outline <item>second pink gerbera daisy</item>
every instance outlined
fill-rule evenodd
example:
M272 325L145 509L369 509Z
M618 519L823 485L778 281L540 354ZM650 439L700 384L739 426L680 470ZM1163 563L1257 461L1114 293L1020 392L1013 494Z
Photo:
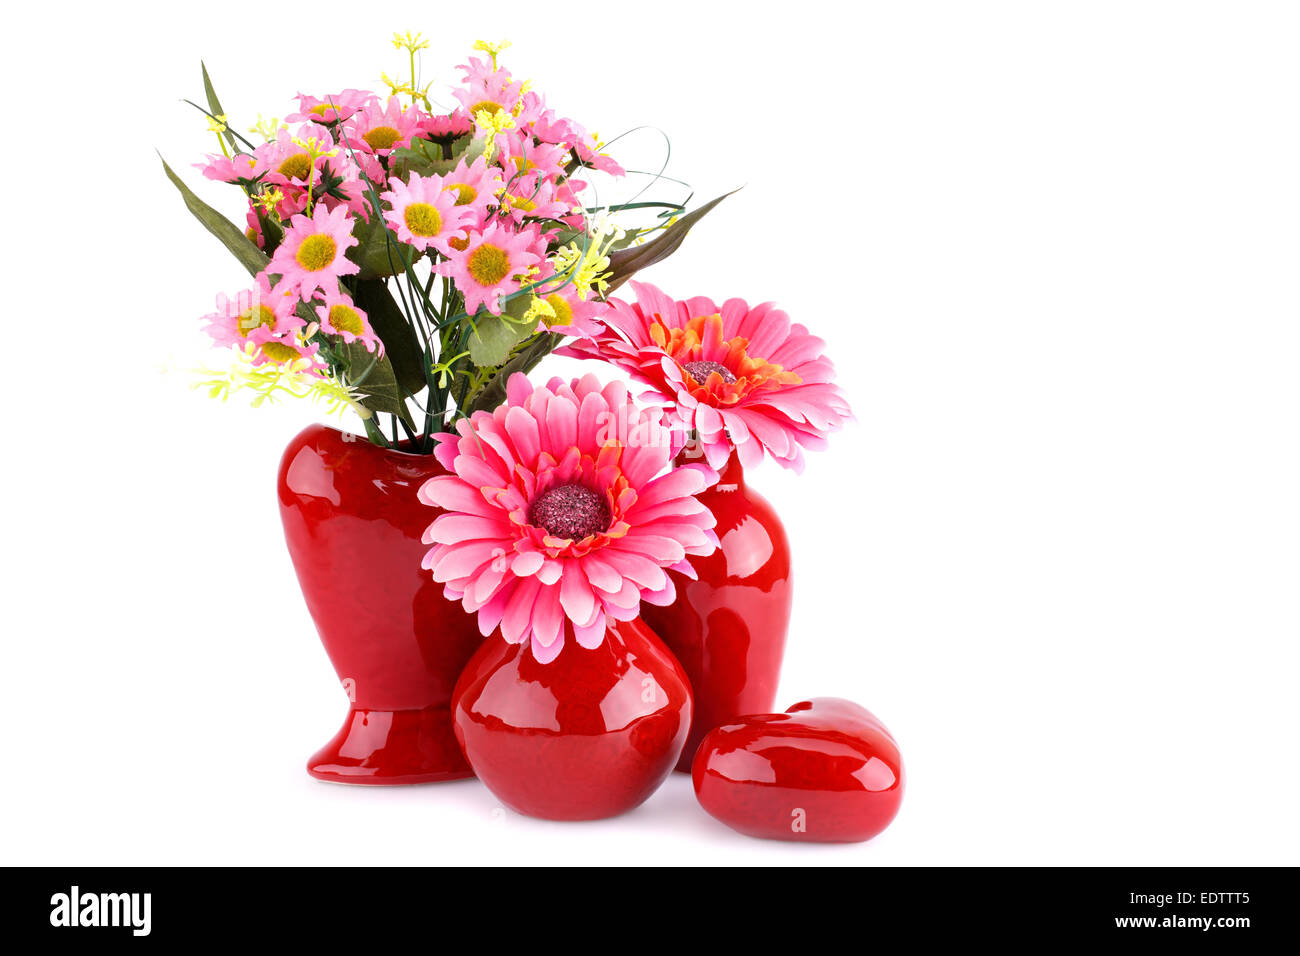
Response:
M687 555L710 555L717 546L713 516L694 496L717 477L702 465L685 466L663 473L675 451L672 433L657 410L636 408L622 383L600 384L593 375L567 384L558 379L535 389L522 373L509 379L507 402L492 412L481 411L457 423L458 434L441 434L434 454L450 474L430 479L420 490L421 501L446 510L429 527L424 541L432 546L423 563L445 587L445 595L475 614L485 637L499 627L506 641L531 643L532 654L543 664L556 658L568 635L588 649L601 645L608 622L636 618L642 600L667 606L676 596L667 568L694 577Z
M695 430L708 463L719 470L734 450L745 467L757 464L766 454L795 471L803 470L803 450L824 447L826 433L839 429L852 414L834 379L834 367L823 354L824 342L768 302L751 308L743 299L730 299L720 305L703 296L677 302L650 284L630 282L638 297L634 304L615 299L604 316L605 330L590 338L576 341L556 353L604 360L619 367L650 386L671 407L684 428Z

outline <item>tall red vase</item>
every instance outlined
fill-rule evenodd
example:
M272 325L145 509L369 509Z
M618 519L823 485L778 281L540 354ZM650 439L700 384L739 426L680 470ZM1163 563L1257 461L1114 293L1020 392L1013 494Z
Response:
M525 815L557 820L587 820L613 816L639 806L669 775L683 748L691 718L691 690L679 664L641 620L611 624L600 647L587 650L570 637L554 661L538 664L527 644L509 644L498 632L487 640L466 667L455 692L453 707L456 734L475 773L502 803Z
M746 485L743 468L735 454L720 471L719 482L696 497L713 511L720 548L708 557L689 557L698 578L695 582L677 572L671 572L678 596L671 607L642 606L642 617L679 659L690 680L696 705L689 737L676 769L689 774L696 751L706 733L740 715L773 711L792 604L791 557L784 526L768 502Z
M308 609L351 704L343 728L308 761L308 772L319 779L356 784L411 784L473 776L454 738L449 707L456 678L482 641L474 619L442 596L442 589L420 565L426 549L421 534L440 512L419 502L416 491L430 476L445 473L434 457L377 447L365 439L316 424L297 434L283 454L278 481L279 503L287 544Z

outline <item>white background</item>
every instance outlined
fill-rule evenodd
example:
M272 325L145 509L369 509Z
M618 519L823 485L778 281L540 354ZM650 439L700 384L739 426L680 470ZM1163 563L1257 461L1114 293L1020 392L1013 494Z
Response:
M1300 635L1300 360L1296 265L1300 250L1300 23L1287 3L1093 3L470 4L93 7L9 11L3 34L6 346L3 700L0 855L7 864L396 863L1297 864L1296 638ZM395 789L344 788L310 780L303 761L338 728L347 705L301 601L281 537L272 489L280 448L316 411L221 405L188 390L188 368L210 361L197 319L247 277L186 213L153 154L157 147L205 198L238 215L238 194L188 168L214 141L182 97L201 99L198 64L205 57L227 110L243 125L288 111L292 94L372 85L402 65L387 38L407 28L433 36L424 69L447 85L475 38L511 38L506 64L546 93L551 105L607 136L638 123L664 128L673 141L671 173L694 184L699 199L745 184L648 278L674 294L775 300L826 339L858 417L798 479L770 465L750 477L784 515L797 561L797 597L778 706L821 694L850 697L879 714L901 741L911 779L900 817L868 844L820 848L747 840L706 816L679 775L635 813L596 824L551 824L507 814L478 782Z

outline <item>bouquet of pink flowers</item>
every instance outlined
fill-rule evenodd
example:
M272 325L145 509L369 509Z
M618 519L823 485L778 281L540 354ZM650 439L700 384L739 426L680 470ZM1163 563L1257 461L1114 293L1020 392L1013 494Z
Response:
M673 253L690 227L722 197L688 214L682 202L641 199L599 206L592 176L621 177L627 173L579 123L558 115L528 81L519 81L497 61L504 44L476 44L484 56L464 63L452 106L436 107L428 86L418 87L417 55L428 43L408 33L393 40L409 56L410 81L388 81L390 96L352 89L324 96L300 95L293 113L250 130L260 144L243 136L224 112L204 67L205 113L222 149L198 166L206 177L239 187L247 203L243 230L196 197L170 168L165 169L191 211L254 276L253 285L231 296L221 295L205 326L217 344L231 347L236 358L230 373L204 383L218 397L240 387L254 390L257 403L284 393L326 399L334 407L355 409L374 444L409 442L415 451L432 451L433 436L457 418L501 404L510 374L528 371L566 339L596 335L605 296L637 271Z

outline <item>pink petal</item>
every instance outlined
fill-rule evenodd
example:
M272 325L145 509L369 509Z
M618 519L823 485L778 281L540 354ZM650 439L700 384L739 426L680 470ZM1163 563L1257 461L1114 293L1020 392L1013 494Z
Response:
M566 614L572 621L581 622L590 620L596 601L579 561L567 561L560 582L559 600Z
M604 640L608 624L604 613L598 613L593 623L586 627L575 625L573 627L576 641L582 647L588 649L594 649L600 646Z

